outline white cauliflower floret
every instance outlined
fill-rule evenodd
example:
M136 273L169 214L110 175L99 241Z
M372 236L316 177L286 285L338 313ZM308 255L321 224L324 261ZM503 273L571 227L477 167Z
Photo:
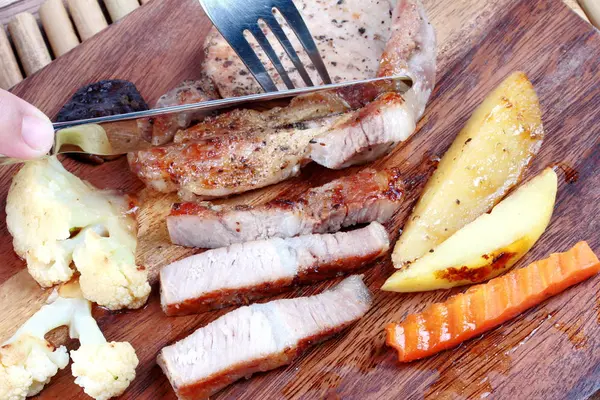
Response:
M146 270L135 265L136 234L135 222L127 214L128 204L122 196L113 196L97 189L68 172L54 156L29 162L15 175L8 195L6 208L8 229L13 237L13 243L16 253L25 259L31 276L42 286L48 287L70 280L77 269L82 273L82 284L84 296L90 295L89 300L111 309L138 308L144 304L150 292ZM104 260L97 265L92 266L92 261Z
M69 357L65 347L61 346L57 349L45 340L25 334L14 342L3 346L0 350L0 369L4 369L7 376L8 376L9 388L12 388L12 396L7 396L17 399L21 399L38 394L56 373L61 369L65 368L69 361Z
M136 266L133 253L121 243L117 242L111 238L102 237L93 230L89 230L84 233L83 243L75 249L73 256L74 261L81 275L79 279L84 298L102 305L112 310L120 309L125 307L134 308L139 308L145 303L151 290L148 280L147 271L142 267Z
M21 366L14 366L6 367L0 361L0 399L7 400L21 400L26 398L29 392L33 382L31 374L26 369Z
M82 308L75 313L71 329L71 336L80 340L81 345L78 350L71 351L72 365L72 374L76 377L75 383L82 387L85 393L97 400L104 400L121 395L135 378L135 370L139 361L133 348L128 342L107 342L90 313L89 309Z
M83 388L85 393L97 400L105 400L123 393L136 376L135 371L139 361L132 346L126 342L111 342L94 345L83 345L76 351L71 351L71 357L73 361L72 372L76 378L75 383Z
M50 343L43 338L46 333L60 326L69 324L77 303L83 302L89 304L86 300L66 299L59 296L53 303L45 305L28 320L0 349L0 391L0 399L21 400L39 393L50 380L59 370L65 368L69 361L69 357L66 349L63 345L57 349Z
M139 362L132 346L126 342L107 342L91 314L91 303L84 298L78 282L74 281L62 286L49 297L50 303L44 306L20 327L14 335L0 349L0 400L21 400L39 393L59 369L65 368L69 361L69 355L64 345L57 349L43 338L45 334L60 326L69 326L71 338L77 338L80 342L80 349L70 352L73 360L72 371L76 384L84 388L85 393L98 400L105 400L123 393L135 377L135 370Z

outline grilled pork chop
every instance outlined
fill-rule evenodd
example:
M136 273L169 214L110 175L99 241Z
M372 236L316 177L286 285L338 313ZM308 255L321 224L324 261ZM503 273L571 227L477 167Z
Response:
M317 234L285 239L273 238L265 240L234 244L228 247L211 250L175 262L162 268L160 272L161 292L161 305L167 315L182 315L200 312L231 305L244 304L267 295L281 292L296 284L302 284L320 280L352 272L383 255L389 249L389 238L385 227L374 221L369 226L349 232L340 232L333 234Z
M317 112L311 120L302 119L300 124L285 125L253 123L238 124L226 134L213 134L211 128L201 127L199 136L194 133L178 133L181 143L163 148L156 148L129 155L130 167L146 184L160 191L170 192L178 190L183 197L219 197L258 188L278 182L296 174L303 165L312 160L329 168L340 168L373 160L387 152L399 142L407 139L413 132L432 90L435 76L435 35L418 0L400 0L392 13L392 32L382 56L378 74L383 76L390 73L409 75L413 81L413 87L404 96L394 92L382 94L375 98L368 98L373 93L359 93L356 97L363 95L363 100L355 103L366 105L357 109L349 105L341 113L325 117ZM229 117L235 120L238 116L228 113L218 119L223 126ZM303 101L310 103L312 98L308 95ZM353 15L348 3L347 8L349 15ZM294 112L293 107L281 112ZM262 143L266 150L262 151L258 143ZM376 0L369 0L375 6ZM284 145L290 140L291 146ZM309 112L303 117L311 117Z
M193 113L186 113L175 116L164 116L146 120L139 126L143 137L155 145L162 145L174 139L176 143L207 138L212 136L234 132L258 130L268 128L289 127L300 122L360 108L382 94L394 88L384 82L376 82L369 85L364 85L357 88L341 88L332 92L321 92L297 97L291 100L290 105L285 107L276 107L270 110L262 112L250 109L236 109L218 116L205 118L202 122L187 130L179 130L188 127L190 122L200 116ZM213 86L204 79L197 81L186 81L160 98L156 106L157 108L209 100L218 96Z
M300 127L250 132L243 131L222 135L211 136L203 140L178 143L135 153L129 153L128 157L131 169L149 186L156 190L163 192L179 191L181 199L193 199L196 194L206 198L215 198L243 192L277 183L298 174L307 153L306 143L329 125L328 120L329 116L325 118L306 122Z
M229 112L221 114L215 117L210 117L189 129L177 131L174 141L178 143L204 139L217 135L247 132L261 132L267 129L301 127L303 122L362 108L381 95L395 88L385 82L372 82L374 83L353 87L340 88L334 91L321 92L302 95L292 99L289 105L285 107L278 107L262 112L250 109L235 109Z
M329 338L364 316L372 304L371 295L360 276L351 276L333 288L315 296L279 300L239 308L221 317L183 339L162 349L158 355L157 362L169 380L179 399L204 399L243 377L248 377L255 372L266 371L288 364L301 355L306 348Z
M278 199L258 207L242 206L220 206L209 203L188 202L174 204L170 214L167 218L167 225L171 241L175 244L191 247L214 248L228 246L232 244L275 237L285 238L314 233L336 232L343 227L375 221L385 223L399 207L404 188L397 169L378 171L369 168L350 176L340 178L320 187L314 188L296 200Z
M392 22L392 14L398 1L392 0L345 0L339 1L293 0L311 32L331 78L333 82L363 79L376 76L379 61L389 39ZM232 97L261 92L260 87L241 60L214 27L207 37L203 70L213 81L223 97ZM296 88L306 85L275 38L268 29L263 31L273 46ZM286 87L269 60L255 41L249 41L280 90ZM304 65L311 66L310 60L286 23L282 23L283 29L294 45ZM315 84L323 84L315 68L307 68L307 72Z

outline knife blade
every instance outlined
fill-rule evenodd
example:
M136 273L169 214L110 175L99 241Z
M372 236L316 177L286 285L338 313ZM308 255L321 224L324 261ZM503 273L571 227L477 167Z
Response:
M142 138L138 129L138 121L151 119L159 116L193 112L202 116L208 116L216 111L236 107L247 107L271 101L284 99L306 94L327 91L337 91L349 93L375 89L376 93L393 92L405 93L412 87L412 80L408 76L402 75L393 76L376 78L272 92L255 94L231 98L212 100L198 103L173 106L130 113L66 122L54 123L55 139L50 155L69 153L83 153L103 156L120 155L149 148L153 146ZM6 165L25 161L0 155L0 165Z

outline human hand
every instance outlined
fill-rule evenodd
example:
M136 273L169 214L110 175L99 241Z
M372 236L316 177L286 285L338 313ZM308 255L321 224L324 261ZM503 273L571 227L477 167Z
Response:
M40 157L47 153L50 149L53 143L54 133L50 119L43 113L32 105L6 91L0 89L0 154L11 157L23 159L28 159Z

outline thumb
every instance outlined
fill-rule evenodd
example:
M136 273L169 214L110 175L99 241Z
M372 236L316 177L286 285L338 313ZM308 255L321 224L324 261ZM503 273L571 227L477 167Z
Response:
M12 157L24 159L29 159L43 156L49 151L53 143L54 135L53 128L50 119L34 106L17 97L6 91L0 89L0 154Z

